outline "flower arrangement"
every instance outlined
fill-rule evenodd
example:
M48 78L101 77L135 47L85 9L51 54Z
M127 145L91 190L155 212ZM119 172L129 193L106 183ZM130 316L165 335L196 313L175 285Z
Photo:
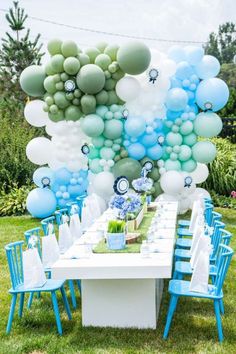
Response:
M124 220L129 215L135 213L140 210L141 206L142 205L140 196L136 194L127 193L124 195L116 195L111 199L110 203L110 207L113 209L118 209L119 211L119 218ZM135 219L135 214L134 217Z
M236 198L236 191L232 191L231 193L231 197L234 198Z
M141 177L132 181L132 185L137 192L141 193L145 193L149 191L152 188L153 184L153 180L147 177Z

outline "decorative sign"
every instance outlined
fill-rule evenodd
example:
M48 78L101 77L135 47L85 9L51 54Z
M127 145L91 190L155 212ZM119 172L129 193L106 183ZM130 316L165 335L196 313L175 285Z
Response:
M113 186L114 192L119 195L123 195L123 194L127 193L127 192L129 188L129 183L128 179L124 176L121 176L117 178L116 179Z
M72 80L67 80L64 85L65 90L68 92L73 92L75 90L76 86L74 81Z
M86 144L84 144L81 148L81 150L84 155L88 155L90 151L90 149L88 145Z
M192 177L188 176L187 177L186 176L184 180L185 184L184 187L186 187L190 188L193 180Z
M157 69L153 68L149 71L148 76L149 74L149 82L152 82L154 84L157 79L157 78L159 75L159 71Z

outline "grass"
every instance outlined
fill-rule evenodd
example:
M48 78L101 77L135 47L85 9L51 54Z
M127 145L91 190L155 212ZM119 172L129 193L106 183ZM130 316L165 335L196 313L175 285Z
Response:
M212 302L187 299L180 299L168 340L164 341L162 337L169 299L167 288L168 281L166 281L157 329L152 330L98 328L82 328L81 323L81 306L73 312L73 321L68 321L64 311L61 306L61 315L64 334L61 338L56 334L56 327L50 299L45 293L41 299L35 299L31 310L24 309L23 319L19 319L15 315L11 334L7 336L5 330L10 302L8 291L10 285L8 269L5 255L4 246L7 242L23 239L23 231L38 225L38 221L27 216L22 217L8 217L0 218L0 274L1 278L0 289L0 354L31 353L46 353L51 354L58 353L94 353L98 354L107 353L123 354L142 353L169 353L173 354L192 353L236 353L236 290L235 273L236 257L233 258L224 289L226 314L222 317L225 339L222 345L218 343L217 334ZM215 209L221 213L229 231L233 232L235 236L232 242L232 247L236 247L236 211L224 209Z

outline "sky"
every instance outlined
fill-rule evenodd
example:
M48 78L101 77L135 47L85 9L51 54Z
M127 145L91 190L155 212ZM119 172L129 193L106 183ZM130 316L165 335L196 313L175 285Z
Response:
M85 28L100 31L116 33L124 35L142 37L149 37L159 39L165 39L173 41L192 41L203 42L207 41L210 32L217 31L219 25L227 21L236 22L236 0L109 0L19 0L20 5L25 8L26 12L29 16L73 26ZM41 33L41 39L45 47L49 39L53 38L70 39L76 41L79 47L84 48L93 46L97 43L103 41L120 44L131 39L121 37L69 28L54 24L51 24L29 18L26 23L26 27L31 29L31 33L32 39L37 33ZM12 4L12 0L0 0L0 38L4 37L5 31L9 29L2 9L8 9ZM150 40L143 40L149 47L166 52L168 48L177 43L171 42L165 42Z

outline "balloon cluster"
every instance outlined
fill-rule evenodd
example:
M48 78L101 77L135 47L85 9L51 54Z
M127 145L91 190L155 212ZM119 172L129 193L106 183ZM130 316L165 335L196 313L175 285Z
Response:
M32 126L43 127L51 138L36 137L27 144L26 153L30 161L41 166L36 172L33 179L38 187L29 194L27 201L28 210L35 216L48 215L58 206L62 207L68 202L85 193L95 193L108 202L112 194L115 178L125 175L130 182L140 177L141 170L147 161L151 162L153 167L147 176L154 181L149 192L154 197L179 200L180 212L185 212L199 194L208 192L195 187L199 183L205 181L208 175L207 165L216 157L216 147L209 139L219 134L222 128L222 121L216 113L227 103L229 92L227 85L220 79L216 78L221 67L217 59L210 55L204 55L204 50L200 47L172 47L167 54L152 50L141 42L129 42L120 46L103 43L83 51L74 42L55 39L48 42L48 50L51 57L45 67L33 65L23 71L20 78L21 87L30 96L36 98L28 103L25 108L25 118ZM32 206L40 199L39 210L33 210ZM49 194L54 202L48 203ZM45 184L45 178L51 182Z

